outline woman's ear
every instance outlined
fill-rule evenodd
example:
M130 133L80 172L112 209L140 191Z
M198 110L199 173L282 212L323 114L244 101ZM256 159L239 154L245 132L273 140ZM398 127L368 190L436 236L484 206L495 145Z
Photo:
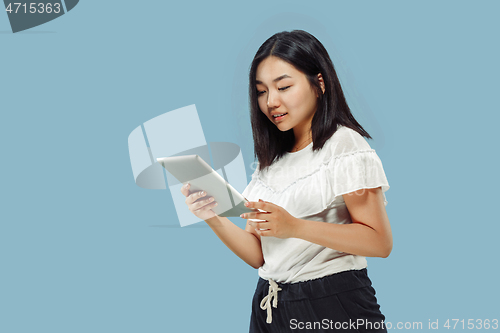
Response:
M325 87L323 78L321 73L318 73L318 79L321 89L324 95L325 91Z

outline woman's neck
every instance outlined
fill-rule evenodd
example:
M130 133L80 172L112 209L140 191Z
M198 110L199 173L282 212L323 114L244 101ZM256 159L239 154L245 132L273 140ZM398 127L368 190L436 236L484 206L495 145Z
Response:
M302 149L312 142L312 133L310 132L305 135L304 135L299 139L296 138L294 146L292 149L292 152L294 152L298 151Z

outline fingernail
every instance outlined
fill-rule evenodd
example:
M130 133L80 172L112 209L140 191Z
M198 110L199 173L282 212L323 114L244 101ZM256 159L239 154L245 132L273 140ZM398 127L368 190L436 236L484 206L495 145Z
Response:
M247 208L249 206L249 202L246 202L245 205Z
M184 187L187 188L189 187L189 183L187 184L185 184Z

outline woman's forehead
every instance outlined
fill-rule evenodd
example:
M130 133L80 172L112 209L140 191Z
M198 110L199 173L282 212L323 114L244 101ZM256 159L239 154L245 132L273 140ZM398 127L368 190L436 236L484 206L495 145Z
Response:
M256 73L256 82L265 84L275 82L287 78L293 78L301 74L294 66L283 60L277 57L271 56L265 59L258 65Z

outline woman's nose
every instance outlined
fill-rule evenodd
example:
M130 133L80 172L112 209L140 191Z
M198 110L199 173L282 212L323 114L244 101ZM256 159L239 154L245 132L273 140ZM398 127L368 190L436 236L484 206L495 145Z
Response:
M268 94L267 105L268 109L272 109L276 108L280 106L280 102L277 92L269 91Z

